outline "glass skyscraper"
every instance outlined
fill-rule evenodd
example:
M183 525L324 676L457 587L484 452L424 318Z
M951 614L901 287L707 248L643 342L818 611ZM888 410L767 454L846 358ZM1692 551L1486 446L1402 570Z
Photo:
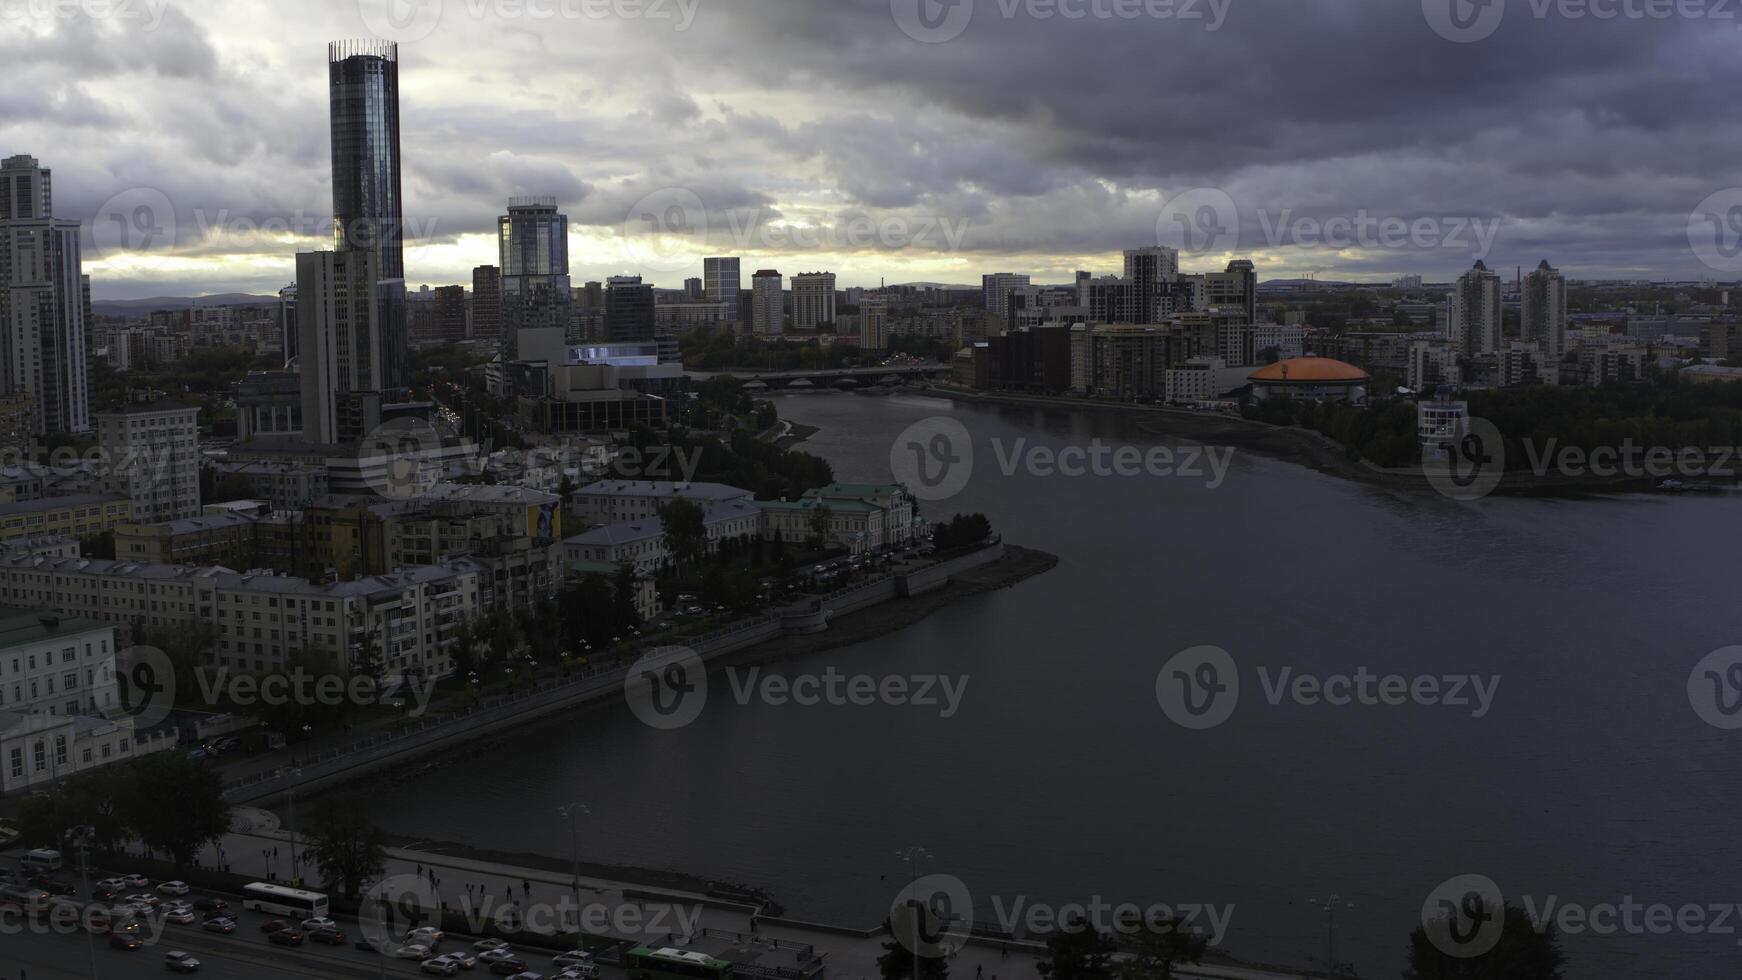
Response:
M558 213L554 197L519 197L510 199L507 214L499 217L499 255L503 338L511 357L518 356L518 331L526 329L561 330L566 337L575 302L569 276L567 244L567 216Z

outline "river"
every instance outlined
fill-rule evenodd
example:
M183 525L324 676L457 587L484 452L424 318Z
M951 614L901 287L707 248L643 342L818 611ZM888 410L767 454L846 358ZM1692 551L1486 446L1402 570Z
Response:
M1114 415L822 393L778 398L781 416L821 428L804 447L831 460L840 480L888 481L892 440L914 421L955 417L974 434L975 475L954 500L924 506L931 519L982 511L1009 540L1059 554L1059 567L1010 589L964 601L896 635L769 667L782 673L965 676L960 711L913 705L738 704L719 680L699 720L675 732L650 729L619 705L532 730L376 795L376 817L396 834L566 856L570 837L556 807L585 799L584 858L679 870L766 886L798 917L868 926L880 920L906 871L896 852L919 845L931 854L920 870L960 877L984 921L1022 902L1200 903L1233 908L1222 946L1243 958L1298 965L1324 956L1326 918L1309 900L1339 894L1337 953L1367 976L1397 977L1425 898L1456 874L1486 874L1514 901L1597 907L1624 901L1701 906L1742 901L1730 867L1742 734L1706 725L1690 706L1687 677L1699 658L1742 637L1727 558L1740 519L1730 496L1457 502L1366 488L1266 458L1237 453L1219 486L1208 476L1068 476L1000 466L1018 448L1169 443ZM1568 977L1704 977L1737 973L1735 934L1567 934ZM1497 679L1490 705L1317 703L1268 693L1283 669L1321 677L1371 673ZM1199 731L1177 725L1157 702L1156 674L1175 652L1207 643L1227 650L1241 670L1239 705L1225 723Z

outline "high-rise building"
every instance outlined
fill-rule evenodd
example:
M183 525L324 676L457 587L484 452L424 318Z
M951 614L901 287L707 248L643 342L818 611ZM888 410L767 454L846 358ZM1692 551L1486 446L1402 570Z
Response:
M554 197L518 197L510 200L507 214L499 218L499 253L502 293L502 322L506 348L511 359L519 356L520 330L555 330L559 338L566 336L573 309L573 295L569 277L567 243L568 216L558 213Z
M386 367L380 358L382 318L390 313L381 301L380 276L382 257L380 250L351 250L297 254L297 307L304 438L313 443L331 444L356 442L380 425ZM397 312L403 323L403 307Z
M467 325L467 302L464 287L459 285L437 287L434 291L432 323L433 327L431 339L443 343L452 343L462 341L466 338Z
M329 43L329 96L335 251L377 251L381 255L374 276L377 308L371 322L368 374L383 401L400 401L409 389L408 331L404 281L397 45L390 41L342 41ZM346 267L355 267L355 260L346 260Z
M89 315L88 281L81 275L80 222L53 218L51 171L26 154L0 160L0 373L0 394L29 396L35 403L34 426L36 433L90 432L87 366Z
M1082 287L1087 295L1088 321L1095 323L1136 323L1153 322L1140 308L1137 287L1130 278L1109 276L1088 280Z
M1163 310L1160 305L1162 298L1168 295L1168 286L1179 278L1178 251L1170 247L1156 246L1126 250L1124 254L1124 278L1131 280L1134 291L1138 322L1159 323L1171 309Z
M1488 269L1481 260L1477 260L1473 268L1458 278L1453 292L1448 295L1448 323L1447 334L1458 354L1465 357L1497 353L1500 348L1502 325L1502 306L1499 276Z
M110 489L130 497L133 522L145 524L179 520L200 515L201 505L199 475L198 408L167 400L131 405L117 411L96 414L98 441L108 468L105 477Z
M653 285L643 283L640 276L614 276L607 280L605 293L606 319L606 340L614 342L650 341L654 339L656 320Z
M471 314L471 334L475 339L494 340L501 336L502 301L500 267L492 265L474 267Z
M1011 289L1029 285L1030 277L1025 274L996 273L982 275L982 285L984 309L1002 318L1008 315L1008 296Z
M298 332L296 308L296 285L292 283L279 291L278 319L284 363L287 369L295 365L298 351Z
M752 278L752 332L759 336L778 336L784 333L784 298L781 275L778 270L766 269L757 271Z
M836 277L830 272L794 274L791 279L793 314L793 327L795 331L813 332L822 324L833 324L836 317L835 291Z
M1206 306L1238 306L1245 310L1245 324L1256 324L1257 275L1253 263L1249 260L1232 260L1224 273L1208 273L1203 276ZM1230 366L1237 362L1229 361Z
M1551 364L1558 364L1567 349L1566 285L1563 275L1543 260L1533 272L1524 278L1521 296L1521 333L1523 341L1540 345L1543 357Z
M735 320L738 295L741 289L740 262L739 257L706 257L704 261L704 299L709 302L731 302Z

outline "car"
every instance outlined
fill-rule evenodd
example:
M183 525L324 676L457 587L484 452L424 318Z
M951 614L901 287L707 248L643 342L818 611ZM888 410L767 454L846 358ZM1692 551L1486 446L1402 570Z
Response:
M171 951L165 954L164 962L166 969L172 972L183 973L193 973L198 971L201 965L199 960L185 951Z
M215 911L223 911L228 909L228 904L223 899L215 898L199 898L194 900L193 906L196 910L204 912Z
M412 929L405 934L404 941L408 943L425 945L435 949L445 938L445 933L434 927L426 926Z
M260 932L270 934L276 932L283 931L291 928L290 923L281 919L272 919L261 924Z
M492 939L484 939L474 942L472 948L476 953L483 954L495 950L506 950L510 948L508 943L504 940L491 938Z
M439 956L422 962L419 968L422 972L441 976L452 977L459 973L462 968L458 961L448 956Z
M112 877L99 880L96 884L96 889L108 889L116 891L122 890L128 887L124 879L119 877Z
M234 914L227 910L216 909L206 911L202 913L203 919L208 920L222 918L235 919Z
M109 945L113 948L131 951L142 948L144 941L141 935L136 930L125 930L121 931L111 932L109 939Z
M553 959L553 964L560 968L564 968L592 962L593 956L589 951L582 949L577 949L556 955Z
M337 928L337 924L333 919L325 917L313 917L302 920L301 924L301 928L306 931L311 931L323 928Z
M466 950L457 950L443 955L458 961L463 969L470 970L476 967L478 962L478 956Z
M136 893L124 896L122 900L130 905L148 907L154 909L161 905L161 900L154 895L147 893Z
M595 980L599 975L598 967L593 963L589 962L566 967L558 976L558 980Z
M191 925L197 921L196 913L191 908L179 907L171 907L163 911L163 917L168 922L180 925Z
M289 946L300 946L304 940L304 935L301 931L294 928L286 928L272 931L267 934L268 941L274 944Z
M181 881L166 881L156 886L156 891L162 895L174 897L186 896L190 890L188 885Z
M523 971L510 978L510 980L544 980L544 976L539 973L531 971Z
M498 944L483 951L478 954L478 959L487 964L492 964L500 960L516 958L516 954L507 944L497 940L489 940L485 942L494 942Z
M134 874L130 874L119 877L125 888L134 889L145 889L151 887L151 880L142 875Z
M428 946L417 943L412 943L393 948L390 954L395 959L425 960L431 958L435 955L433 950Z
M491 961L489 968L490 972L495 975L508 976L520 974L527 971L528 966L524 961L513 957Z
M234 933L237 927L235 920L221 916L214 918L209 918L204 922L202 927L204 931L225 934Z
M26 884L48 893L52 896L70 896L76 894L76 889L72 884L58 879L41 876L32 876Z
M346 934L335 926L312 929L308 932L307 938L318 943L336 946L343 945L347 939Z

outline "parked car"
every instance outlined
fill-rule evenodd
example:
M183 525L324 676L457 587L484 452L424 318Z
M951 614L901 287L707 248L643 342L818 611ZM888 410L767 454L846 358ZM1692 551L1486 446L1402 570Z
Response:
M558 976L558 980L595 980L599 975L597 964L587 962L566 967Z
M204 922L202 927L204 931L225 934L234 933L237 927L235 920L222 916L214 918L209 918Z
M478 959L487 964L493 964L498 961L508 959L515 959L517 954L507 944L493 939L486 942L497 942L498 944L479 953Z
M128 887L125 879L118 877L112 877L99 880L96 884L96 889L109 889L118 892Z
M163 895L175 897L187 896L191 888L183 881L166 881L156 886L156 891Z
M457 950L443 955L458 961L463 969L469 970L475 968L478 962L478 957L474 954L468 951L462 950Z
M161 904L161 900L156 896L148 893L136 893L124 896L123 901L136 906L141 906L155 909Z
M289 946L300 946L304 940L304 933L294 928L289 927L272 931L267 934L268 941L274 944Z
M197 972L200 968L200 961L185 951L171 951L165 954L165 967L172 972L188 974Z
M120 880L125 888L132 889L145 889L151 887L152 881L144 876L136 874L128 874L120 877Z

